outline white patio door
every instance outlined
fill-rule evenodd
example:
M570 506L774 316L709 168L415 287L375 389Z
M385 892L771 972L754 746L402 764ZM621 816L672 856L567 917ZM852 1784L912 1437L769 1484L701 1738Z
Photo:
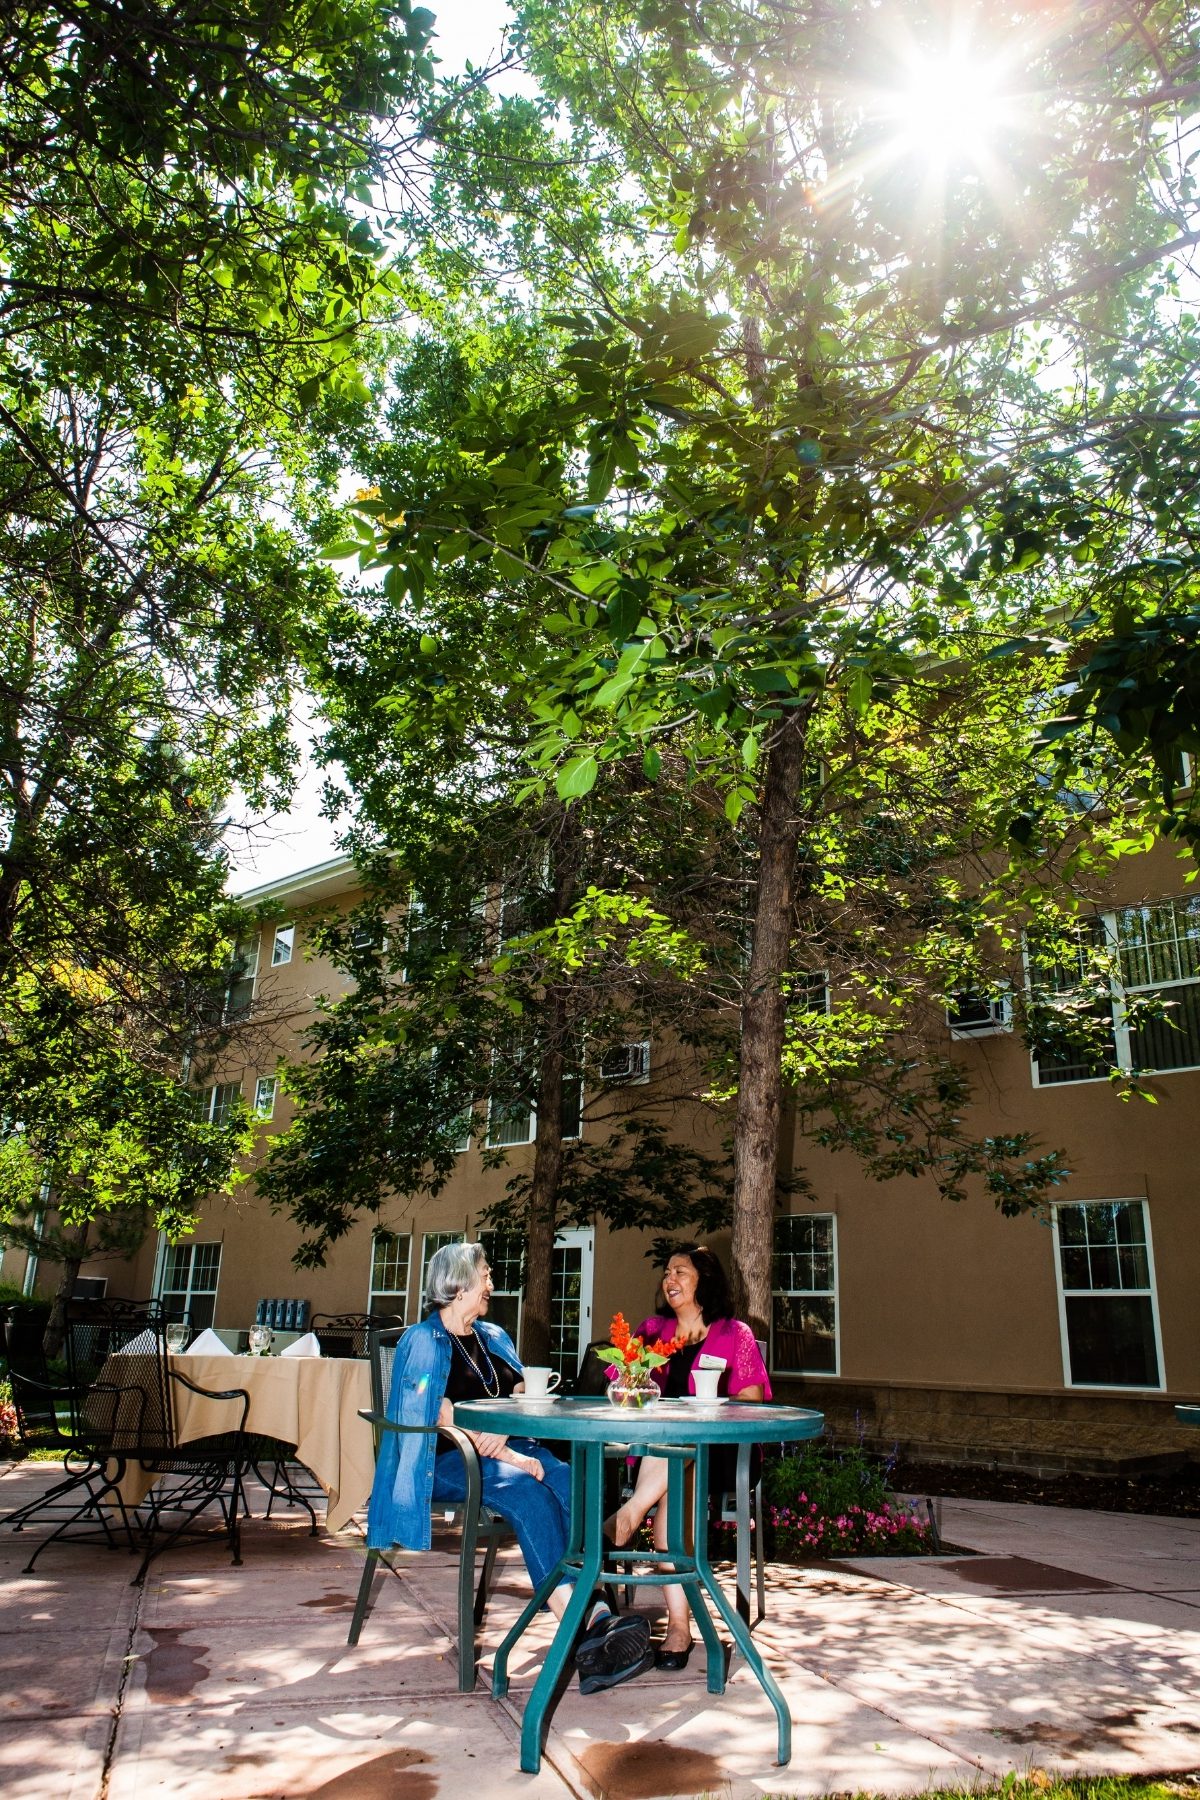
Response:
M552 1272L550 1335L551 1339L551 1361L565 1382L573 1378L592 1336L592 1304L594 1249L594 1230L563 1230L556 1235Z

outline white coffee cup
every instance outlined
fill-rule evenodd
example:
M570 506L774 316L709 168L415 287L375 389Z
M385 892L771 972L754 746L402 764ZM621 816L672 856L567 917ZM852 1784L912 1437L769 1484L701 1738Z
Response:
M548 1366L532 1366L526 1365L523 1372L525 1398L531 1399L547 1398L561 1380L561 1374Z
M695 1398L714 1401L719 1395L719 1385L724 1365L720 1367L705 1367L695 1366L691 1372Z

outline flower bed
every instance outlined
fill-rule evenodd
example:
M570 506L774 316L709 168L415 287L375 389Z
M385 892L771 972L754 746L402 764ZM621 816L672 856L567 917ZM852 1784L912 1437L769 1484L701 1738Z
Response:
M10 1385L7 1380L0 1380L0 1455L8 1455L16 1448L18 1437L18 1425L16 1413L12 1399Z
M829 1440L817 1440L768 1464L764 1472L767 1542L776 1560L795 1561L860 1555L919 1555L932 1553L935 1547L930 1521L897 1501L888 1493L892 1463L871 1454L857 1444L840 1449Z
M877 1506L850 1505L845 1511L832 1517L826 1515L801 1492L794 1507L770 1505L767 1513L773 1533L775 1559L787 1561L866 1555L919 1555L932 1551L929 1522L908 1509L886 1501Z

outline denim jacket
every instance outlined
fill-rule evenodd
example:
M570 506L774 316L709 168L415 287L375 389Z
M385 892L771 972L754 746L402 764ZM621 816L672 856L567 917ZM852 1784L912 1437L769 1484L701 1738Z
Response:
M367 1545L377 1550L396 1545L413 1550L429 1550L432 1541L431 1504L437 1442L436 1433L382 1433L368 1513ZM436 1311L404 1333L396 1349L386 1416L404 1425L434 1426L447 1387L452 1353L451 1339ZM523 1367L510 1337L502 1328L480 1318L474 1328L488 1354L505 1362L520 1375Z

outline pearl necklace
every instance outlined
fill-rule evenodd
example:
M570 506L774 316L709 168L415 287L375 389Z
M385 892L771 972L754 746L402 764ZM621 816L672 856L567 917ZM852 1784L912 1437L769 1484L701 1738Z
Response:
M498 1399L500 1391L500 1376L486 1348L471 1327L469 1334L479 1348L494 1386L489 1384L488 1376L476 1358L465 1348L458 1335L452 1332L448 1333L453 1348L457 1349L459 1353L481 1382L486 1396Z

